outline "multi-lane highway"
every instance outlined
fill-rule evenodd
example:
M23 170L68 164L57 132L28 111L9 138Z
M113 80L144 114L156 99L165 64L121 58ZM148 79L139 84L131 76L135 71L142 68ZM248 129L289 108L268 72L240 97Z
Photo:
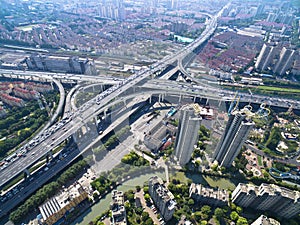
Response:
M167 80L150 80L141 87L150 88L156 90L160 90L165 91L166 89L170 92L186 94L197 95L201 96L203 98L207 98L224 101L230 101L235 97L235 92L211 86L195 85L179 82ZM289 99L274 97L268 97L261 95L244 93L240 93L239 96L241 102L258 103L257 104L265 103L271 106L279 106L285 108L289 108L291 105L295 109L300 109L300 101Z
M31 166L35 163L42 157L74 133L88 121L92 118L97 115L100 109L124 92L141 81L153 74L159 71L163 71L164 69L178 60L183 58L192 51L207 40L216 29L217 21L217 17L221 15L223 8L218 14L211 19L201 36L192 43L181 50L177 53L166 57L150 66L150 68L139 72L115 85L97 96L80 107L76 112L65 118L65 120L60 122L52 127L48 131L47 135L37 137L30 147L26 157L19 158L8 166L0 171L0 187L15 177L27 168ZM35 72L34 76L40 76L41 80L46 77L44 73ZM52 76L48 75L46 78L50 80ZM32 72L27 73L32 77ZM5 71L1 71L2 75ZM10 76L13 76L10 71Z
M113 85L118 83L123 80L122 78L118 78L103 76L95 76L80 74L72 74L48 72L28 71L12 70L0 69L0 77L9 78L24 79L40 81L48 81L54 79L61 81L62 83L66 82L70 82L72 81L77 82L84 81L93 83L94 82L106 84L111 84Z

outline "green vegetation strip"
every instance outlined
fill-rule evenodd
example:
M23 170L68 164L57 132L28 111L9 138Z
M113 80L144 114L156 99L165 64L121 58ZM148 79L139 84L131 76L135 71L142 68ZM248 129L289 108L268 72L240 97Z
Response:
M283 88L278 87L262 86L258 86L257 89L259 89L267 91L285 92L292 93L300 93L300 89Z
M21 174L5 186L4 187L2 190L4 191L8 190L8 189L16 184L21 181L24 177L24 176L25 175Z
M52 182L45 185L40 189L33 195L28 199L14 211L10 214L9 219L15 223L15 225L19 223L35 209L45 201L55 195L66 182L74 178L80 173L82 172L84 168L88 165L88 163L86 159L77 162L70 167L57 178L57 180Z
M262 166L262 158L259 154L257 157L258 161L258 165L261 166Z

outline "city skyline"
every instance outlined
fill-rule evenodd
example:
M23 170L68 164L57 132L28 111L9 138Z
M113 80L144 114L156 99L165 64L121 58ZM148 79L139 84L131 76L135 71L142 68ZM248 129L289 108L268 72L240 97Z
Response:
M10 220L16 224L28 223L53 224L58 221L68 224L118 225L135 224L175 224L230 224L245 225L263 222L287 225L297 225L299 220L300 142L300 9L294 0L252 1L147 0L55 1L39 1L0 0L0 199L0 225ZM112 195L112 205L104 200ZM100 205L102 210L91 210Z

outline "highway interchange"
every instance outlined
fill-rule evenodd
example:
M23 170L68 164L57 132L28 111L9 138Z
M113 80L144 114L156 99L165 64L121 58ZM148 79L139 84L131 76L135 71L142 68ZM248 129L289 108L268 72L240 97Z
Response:
M165 93L166 94L177 94L212 98L218 100L230 100L235 96L233 92L222 90L216 87L185 84L166 80L150 80L145 83L141 83L153 74L164 71L170 65L179 62L180 70L185 71L182 65L182 59L186 57L196 49L200 45L210 38L217 26L217 18L227 6L225 6L217 15L212 17L205 30L200 37L177 53L166 57L152 65L147 69L139 72L126 79L121 79L80 75L55 74L40 72L23 71L14 73L9 70L0 70L0 74L4 77L15 78L25 77L29 79L44 80L51 80L56 79L60 80L87 81L115 85L84 104L74 112L69 112L67 116L65 115L61 121L41 133L26 145L22 147L19 151L24 151L26 148L26 157L20 157L6 168L0 170L0 188L4 185L28 168L33 165L50 151L75 133L99 113L106 106L110 104L116 99L120 100L119 96L135 86L149 90L148 95ZM300 102L292 100L284 100L277 98L267 98L263 96L244 94L241 95L241 101L256 103L265 102L270 105L278 105L288 107L292 105L296 108L300 109ZM127 99L140 95L145 95L145 91L134 93ZM74 158L83 153L81 152L76 152L71 154ZM1 214L6 212L0 212Z

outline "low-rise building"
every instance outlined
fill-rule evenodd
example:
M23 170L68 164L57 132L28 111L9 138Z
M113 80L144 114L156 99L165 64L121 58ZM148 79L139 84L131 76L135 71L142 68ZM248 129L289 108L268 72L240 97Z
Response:
M251 225L281 225L279 224L281 223L276 220L272 218L268 218L267 216L263 215L262 215L254 221Z
M215 206L224 206L228 204L229 197L229 193L225 190L220 189L216 189L205 187L201 184L198 184L192 183L189 190L189 196L195 200L197 202L201 204L205 204Z
M169 221L172 217L175 211L176 202L172 193L165 187L163 182L161 178L154 176L149 179L149 193L152 199L159 210L161 215L165 221Z
M112 198L111 209L112 213L111 222L112 225L125 225L127 224L126 219L126 211L124 205L124 195L122 191L113 190L112 193Z
M14 97L4 93L0 93L0 100L5 103L11 106L23 107L25 104L23 100L19 98Z
M69 212L73 211L76 206L83 201L88 198L88 193L84 190L80 184L75 183L75 184L64 190L55 196L50 199L42 205L39 208L41 214L43 218L44 223L48 225L54 224L55 223L65 215Z

